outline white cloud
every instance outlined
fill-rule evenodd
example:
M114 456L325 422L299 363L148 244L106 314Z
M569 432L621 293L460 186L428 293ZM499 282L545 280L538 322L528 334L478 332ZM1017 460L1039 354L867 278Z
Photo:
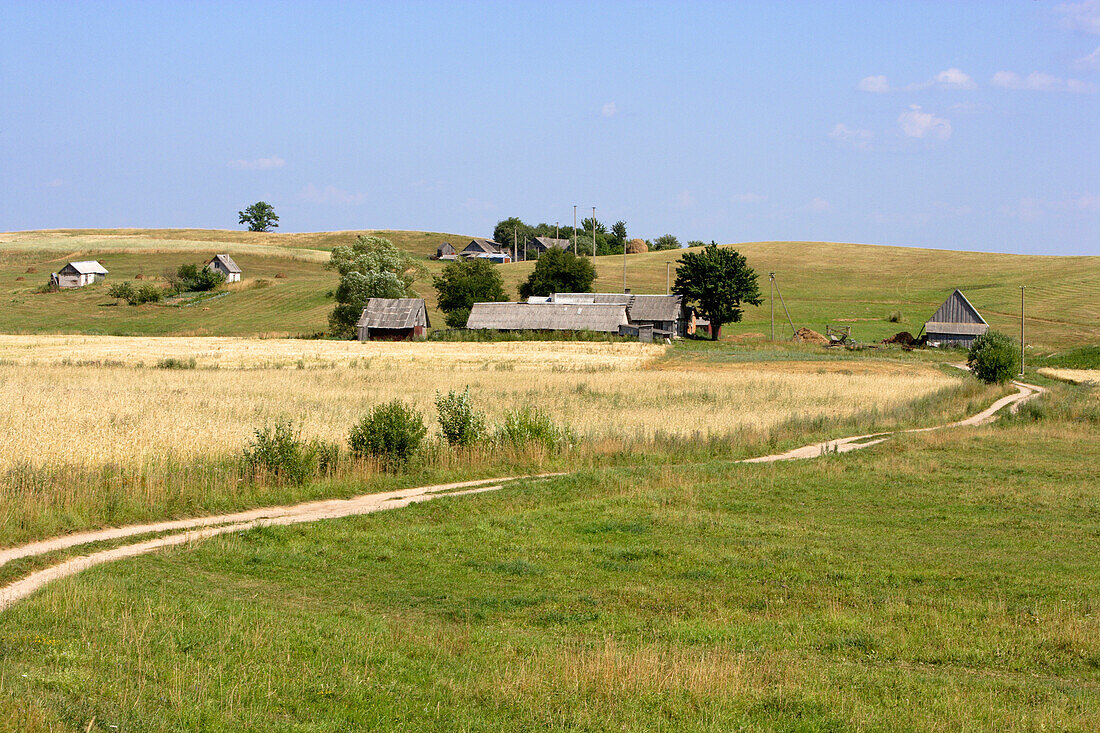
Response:
M1055 12L1062 16L1062 24L1066 28L1092 34L1100 34L1100 0L1085 0L1081 2L1065 2L1054 7Z
M1055 92L1086 93L1093 93L1099 91L1100 87L1096 84L1073 79L1064 79L1040 72L1033 72L1025 77L1010 71L998 71L992 78L992 85L1008 89Z
M1033 221L1049 213L1083 213L1087 214L1100 213L1100 194L1085 193L1058 200L1048 200L1031 197L1021 198L1018 204L1013 206L1009 205L1001 206L999 210L1004 215L1026 221Z
M810 211L817 212L824 212L828 211L832 208L830 202L825 199L820 197L816 197L809 202L808 207Z
M852 128L842 123L837 123L833 129L829 134L830 137L845 145L858 149L865 150L869 148L874 135L873 131L865 129Z
M366 201L366 194L361 192L352 193L330 185L320 188L310 183L300 193L301 199L310 203L324 205L359 205Z
M695 197L690 191L684 190L677 195L675 203L678 208L685 209L692 207L695 203Z
M862 91L876 93L883 93L891 91L887 77L883 75L869 76L864 78L858 83L857 88Z
M768 196L750 192L746 192L744 193L735 194L731 197L733 202L738 203L759 203L766 200Z
M1100 70L1100 45L1093 52L1077 60L1073 64L1074 68L1086 70Z
M267 170L280 168L285 166L286 161L278 156L265 157L252 160L239 159L229 161L228 167L237 170Z
M902 87L891 87L886 76L868 76L861 80L857 86L862 91L877 93L885 93L895 91L917 91L934 88L948 90L972 90L977 88L977 84L972 77L959 69L953 67L938 73L930 79L923 82L909 84Z
M931 84L939 88L946 89L971 90L977 88L976 82L967 74L956 68L951 68L937 74L932 81Z
M617 111L616 103L612 101L607 103L603 105L601 112L602 116L607 117L611 117L615 115Z
M945 118L936 116L932 113L922 111L920 105L911 105L909 110L899 115L898 123L903 133L908 136L920 139L948 139L952 133L951 122Z

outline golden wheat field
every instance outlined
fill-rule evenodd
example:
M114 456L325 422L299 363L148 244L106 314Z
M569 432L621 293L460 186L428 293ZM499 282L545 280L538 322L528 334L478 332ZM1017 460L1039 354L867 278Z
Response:
M767 428L793 417L844 416L875 406L883 410L944 388L952 379L929 366L880 362L812 363L744 363L695 369L660 360L665 347L625 343L369 343L287 340L0 336L0 431L6 438L0 457L0 470L16 463L33 466L123 464L165 457L209 456L242 450L256 428L280 420L292 420L304 437L342 442L351 426L373 405L398 397L418 407L433 425L436 393L469 388L474 404L492 420L513 409L535 404L583 438L650 439L656 435L715 437L742 428ZM168 357L197 367L172 370L155 366Z

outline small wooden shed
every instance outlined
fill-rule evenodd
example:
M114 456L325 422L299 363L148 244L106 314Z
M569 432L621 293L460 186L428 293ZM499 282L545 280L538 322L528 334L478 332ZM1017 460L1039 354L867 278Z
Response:
M474 304L467 322L467 328L506 331L522 330L539 331L592 331L618 333L620 326L629 325L625 305L598 303L537 303L487 302Z
M51 283L59 288L75 288L84 286L104 279L108 272L98 261L77 261L68 263L57 272L51 275Z
M404 340L425 335L430 324L424 300L420 298L400 298L396 299L378 298L370 298L357 324L357 337L359 341L376 340Z
M465 257L476 256L486 254L502 254L508 252L507 248L492 240L481 238L475 238L470 241L462 251L461 255Z
M239 282L241 278L242 270L228 254L216 254L206 265L207 268L221 272L226 276L226 282Z
M444 241L438 246L435 259L440 260L453 260L457 258L457 254L455 248L448 242Z
M956 289L923 326L929 345L956 346L969 347L976 336L987 332L989 328L988 324L960 290Z

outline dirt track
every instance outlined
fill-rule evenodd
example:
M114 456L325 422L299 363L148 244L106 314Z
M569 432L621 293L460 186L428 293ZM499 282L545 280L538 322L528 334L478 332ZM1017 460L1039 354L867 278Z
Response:
M30 595L49 582L73 575L93 566L231 532L238 532L262 526L288 525L362 514L397 508L446 496L466 495L499 490L506 481L556 476L562 474L540 474L532 476L500 478L436 485L360 496L344 500L323 500L291 506L270 507L222 515L128 526L66 535L0 551L0 566L18 558L33 557L89 543L116 540L135 535L170 532L164 536L67 559L0 588L0 611ZM1001 398L984 410L963 420L939 426L848 437L804 446L785 453L746 459L742 463L765 463L787 460L812 458L831 453L844 453L878 444L895 434L919 432L983 424L994 419L997 412L1009 405L1013 410L1045 389L1014 381L1018 393Z

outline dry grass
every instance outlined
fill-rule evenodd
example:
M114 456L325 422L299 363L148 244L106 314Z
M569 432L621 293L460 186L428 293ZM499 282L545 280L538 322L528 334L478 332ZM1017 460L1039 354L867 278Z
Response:
M170 456L182 459L240 451L256 427L279 420L292 420L306 437L343 442L351 425L374 405L397 397L412 403L433 421L436 392L469 388L475 405L494 421L510 410L533 404L540 407L585 439L623 438L645 440L659 434L686 437L721 437L742 429L765 430L791 418L842 417L873 408L886 410L939 390L953 381L932 367L874 362L801 364L796 362L737 364L700 371L689 367L648 368L664 347L636 344L529 342L507 343L421 343L405 344L283 340L0 336L0 430L7 438L0 459L0 470L18 463L31 466L129 464ZM159 369L155 364L166 358L196 362L196 369Z
M1100 370L1092 369L1072 369L1050 368L1040 368L1037 373L1053 378L1078 384L1100 385Z

